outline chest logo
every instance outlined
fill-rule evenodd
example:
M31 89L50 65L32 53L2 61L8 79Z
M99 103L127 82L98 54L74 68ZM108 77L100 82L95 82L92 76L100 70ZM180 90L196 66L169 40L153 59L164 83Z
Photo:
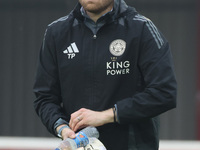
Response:
M67 49L63 51L63 53L68 55L68 59L73 59L76 55L76 53L80 53L79 52L78 48L75 43L76 42L72 43L71 44L68 48L67 46Z
M109 50L110 48L110 53L115 56L120 56L124 54L126 47L126 42L124 40L118 39L116 40L114 40L110 45Z

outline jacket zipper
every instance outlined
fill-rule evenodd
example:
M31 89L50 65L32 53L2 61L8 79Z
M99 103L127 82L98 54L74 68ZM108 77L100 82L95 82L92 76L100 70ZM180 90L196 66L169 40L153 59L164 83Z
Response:
M95 101L95 91L96 87L95 76L95 60L96 46L96 42L97 36L95 33L93 36L93 43L94 41L93 46L94 46L92 58L92 94L91 92L92 96L92 107L94 107Z
M95 54L97 49L96 46L97 41L96 43L97 37L97 23L95 29L96 29L94 34L94 31L93 34L93 43L94 41L93 46L94 46L92 58L92 87L91 91L92 97L91 95L92 99L92 107L94 107L95 101L95 91L96 87L95 76Z

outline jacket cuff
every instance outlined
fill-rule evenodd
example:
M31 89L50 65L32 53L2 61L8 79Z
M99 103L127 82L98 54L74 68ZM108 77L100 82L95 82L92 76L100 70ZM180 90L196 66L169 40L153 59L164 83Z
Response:
M117 122L120 123L120 122L118 115L119 117L118 112L117 104L114 105L116 113Z
M59 118L54 124L54 131L56 136L58 134L56 130L57 127L63 124L66 124L70 129L69 124L66 120L65 120L61 118Z

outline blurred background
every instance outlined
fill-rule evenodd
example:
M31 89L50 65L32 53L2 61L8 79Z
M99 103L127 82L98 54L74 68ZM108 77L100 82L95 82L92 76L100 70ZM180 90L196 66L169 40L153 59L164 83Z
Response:
M37 62L38 55L45 30L48 24L59 18L68 14L75 6L78 0L0 0L0 87L0 136L13 136L36 137L53 137L47 131L36 114L33 108L33 102L35 97L32 91ZM199 0L124 0L130 5L136 8L142 14L151 19L167 38L171 44L178 84L178 108L161 115L161 128L160 137L164 140L200 140L200 53L200 23L199 14L200 4Z

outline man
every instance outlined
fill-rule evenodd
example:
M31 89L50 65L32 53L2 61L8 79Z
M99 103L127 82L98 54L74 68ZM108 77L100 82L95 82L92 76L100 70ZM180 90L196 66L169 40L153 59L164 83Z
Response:
M133 8L129 6L122 0L79 0L78 4L72 12L67 16L59 19L50 24L45 33L43 44L41 49L37 74L34 89L37 98L34 103L35 110L40 117L43 123L51 133L64 139L69 138L74 138L76 132L82 128L89 126L96 126L100 133L100 139L108 150L157 150L159 145L158 131L159 125L158 115L164 112L176 107L176 83L169 45L164 37L150 20L141 15Z

